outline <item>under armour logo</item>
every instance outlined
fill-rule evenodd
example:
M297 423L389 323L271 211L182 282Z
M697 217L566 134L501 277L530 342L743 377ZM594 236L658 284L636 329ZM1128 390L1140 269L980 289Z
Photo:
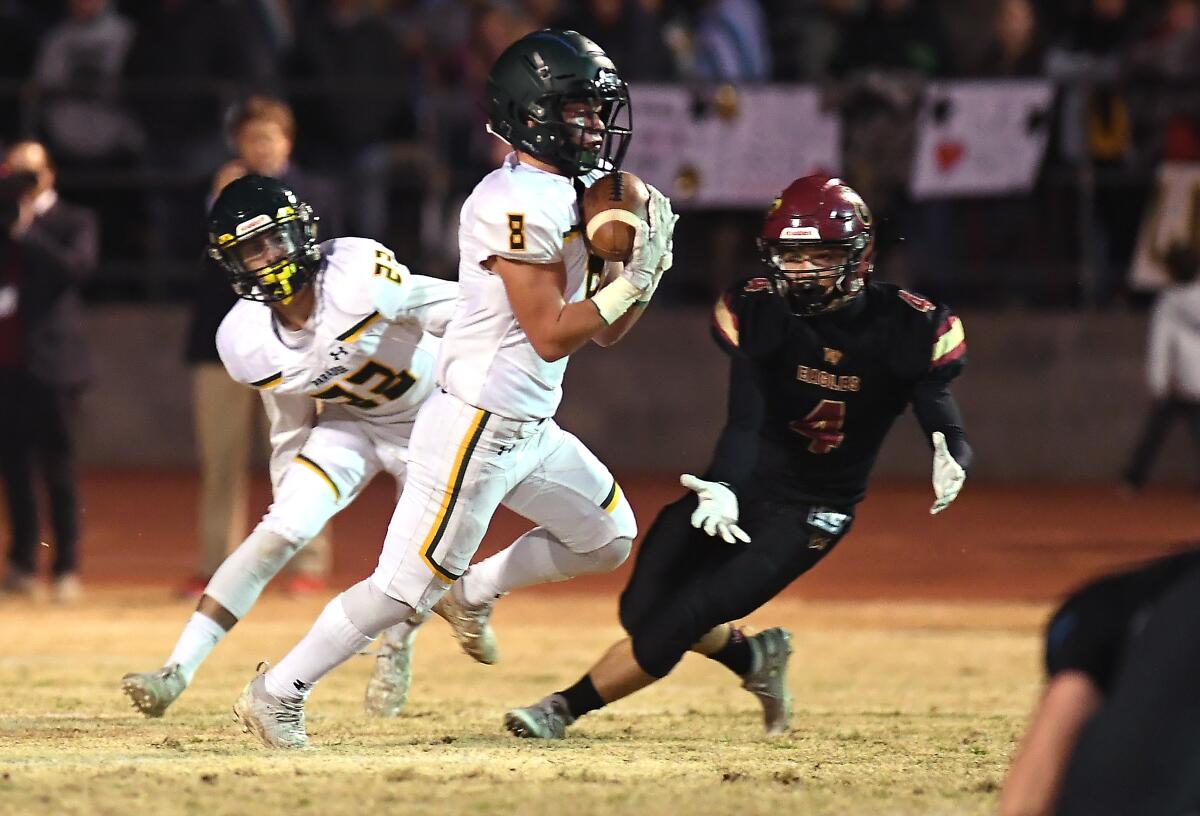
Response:
M827 364L834 365L839 364L844 353L839 350L826 347L823 350L824 356L824 360Z
M339 345L336 349L330 351L330 357L336 361L342 359L340 358L349 354L349 353L344 347Z

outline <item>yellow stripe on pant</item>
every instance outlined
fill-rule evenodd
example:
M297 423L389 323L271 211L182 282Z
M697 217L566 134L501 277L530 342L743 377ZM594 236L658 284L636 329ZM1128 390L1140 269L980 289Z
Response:
M421 555L427 566L437 575L446 581L453 582L460 576L446 570L433 559L433 552L441 540L448 525L472 454L484 429L490 413L482 409L477 409L469 427L459 446L439 508L437 516L430 531L421 547Z
M336 501L340 501L341 496L340 490L330 476L315 462L302 454L297 454L294 461L306 466L324 480L329 486L333 492Z

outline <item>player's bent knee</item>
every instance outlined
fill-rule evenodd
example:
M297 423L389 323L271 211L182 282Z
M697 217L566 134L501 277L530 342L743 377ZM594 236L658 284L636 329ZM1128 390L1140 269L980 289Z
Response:
M652 677L661 679L667 676L683 658L685 650L669 649L664 648L657 638L643 637L633 633L632 638L632 651L636 662L641 670Z
M598 549L586 554L593 567L592 572L598 573L609 572L621 566L628 558L632 549L633 539L625 537L618 537Z
M389 596L379 589L371 579L367 578L341 593L342 606L347 618L362 634L373 638L386 629L410 618L414 613L414 609L408 605Z

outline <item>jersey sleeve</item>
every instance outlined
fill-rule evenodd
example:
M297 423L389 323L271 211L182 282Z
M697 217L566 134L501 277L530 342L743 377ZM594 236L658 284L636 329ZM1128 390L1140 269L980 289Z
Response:
M893 297L891 308L893 361L894 371L901 378L915 381L932 380L948 384L965 369L967 345L963 322L949 307L903 289L891 287L889 297Z
M395 260L390 251L380 247L368 283L373 309L388 321L415 320L427 331L440 337L444 332L445 326L453 312L459 290L458 283L412 273L406 266Z
M935 313L933 324L935 328L929 359L929 374L937 379L947 382L957 377L965 367L967 349L965 332L961 319L947 308L941 307Z
M728 352L752 359L760 359L776 351L783 343L787 334L790 314L782 300L777 295L770 279L758 277L742 281L726 290L714 307L712 318L712 334L718 345Z
M477 203L473 210L472 232L481 247L484 257L497 256L526 263L545 264L559 261L563 258L564 230L537 202L517 197L512 200L489 199Z
M216 337L216 342L218 354L230 377L237 382L261 390L267 390L282 383L282 370L277 361L272 359L258 339L253 318L257 316L251 310L262 305L242 301L234 306L219 326Z

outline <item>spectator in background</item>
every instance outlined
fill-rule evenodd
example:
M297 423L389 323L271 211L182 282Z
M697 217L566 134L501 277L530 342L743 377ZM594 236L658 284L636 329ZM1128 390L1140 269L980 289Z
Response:
M387 242L389 177L392 170L390 143L415 135L415 94L419 88L420 66L404 49L385 19L365 0L324 0L301 17L296 46L290 62L289 76L306 86L293 100L305 139L304 156L321 171L338 172L341 183L342 207L351 233Z
M46 93L42 125L49 145L62 163L106 163L128 159L141 151L142 133L132 117L118 102L118 85L134 36L133 24L110 7L108 0L69 0L69 17L46 32L34 67L33 78Z
M700 0L695 4L697 12L692 35L692 61L691 72L695 79L715 83L742 83L765 82L771 78L771 52L767 34L767 23L758 0Z
M77 599L81 593L78 574L79 504L75 451L75 427L80 394L93 372L84 333L79 286L96 268L98 245L96 219L88 210L60 201L55 190L55 171L45 147L35 142L20 142L11 148L3 163L3 174L26 174L31 181L0 238L0 392L7 396L0 404L0 470L5 486L11 539L3 590L29 596L37 591L36 569L40 538L34 473L38 470L48 495L54 544L52 598L66 603Z
M1133 131L1129 100L1121 82L1124 57L1136 33L1144 5L1135 7L1124 0L1089 0L1085 8L1076 15L1065 36L1048 50L1045 69L1050 78L1066 84L1060 96L1060 149L1063 160L1078 166L1090 165L1089 171L1105 177L1096 187L1093 212L1087 215L1095 222L1091 232L1095 240L1089 244L1090 257L1082 259L1084 267L1094 273L1084 284L1084 302L1109 306L1118 293L1133 250L1137 231L1127 225L1139 223L1146 190L1130 184L1113 183L1127 171L1133 148Z
M246 503L248 458L255 443L255 418L261 409L256 393L231 379L220 360L214 343L218 326L238 299L219 270L209 267L198 278L184 358L192 366L195 425L202 478L197 527L200 541L200 560L197 573L183 584L178 595L197 599L228 552L243 541L249 528ZM291 109L281 101L258 95L233 108L227 118L229 137L238 155L216 172L209 199L210 203L230 181L250 173L280 178L320 213L319 238L324 239L342 235L340 214L332 185L298 168L290 159L295 139L295 122ZM329 536L324 531L290 562L283 589L293 595L323 590L331 563Z
M1168 253L1164 263L1174 284L1160 294L1152 314L1148 342L1147 381L1153 400L1140 438L1122 478L1125 487L1133 492L1143 488L1163 443L1172 426L1181 419L1187 423L1195 444L1197 463L1200 464L1200 284L1197 280L1200 259L1194 247L1177 244Z
M674 63L664 37L663 28L659 17L646 9L640 0L582 0L578 11L564 18L560 27L578 31L596 42L605 43L605 50L615 64L620 66L622 78L630 82L657 82L671 80L674 75Z
M924 76L944 76L949 72L946 39L940 20L926 0L873 0L867 13L862 17L850 18L842 36L842 50L835 62L835 73L844 76L858 71L874 69L911 72Z
M1041 75L1044 61L1044 47L1040 39L1035 12L1030 0L1000 0L994 13L991 40L981 60L971 73L979 77L998 78L1033 77Z
M1157 99L1155 128L1163 134L1162 157L1170 161L1200 161L1200 101L1187 85L1200 77L1200 2L1196 0L1169 0L1149 34L1131 48L1128 65L1131 74L1137 79L1152 83L1158 88L1158 93L1145 95Z
M782 82L811 82L821 80L828 76L841 47L841 32L848 27L850 19L859 12L863 0L764 0L764 9L770 22L769 36L773 62L773 79Z
M0 0L0 82L15 82L25 80L30 76L39 45L42 26L27 2L20 0ZM0 95L0 144L7 143L17 138L20 128L21 100L18 95Z
M276 77L275 55L250 8L240 0L163 0L138 6L137 33L128 58L126 76L136 83L129 98L147 135L146 166L151 172L169 177L174 184L158 188L149 207L149 250L154 262L198 257L204 247L204 235L193 226L205 222L201 206L212 170L227 154L221 126L224 100L215 83L225 82L248 94L272 84Z

